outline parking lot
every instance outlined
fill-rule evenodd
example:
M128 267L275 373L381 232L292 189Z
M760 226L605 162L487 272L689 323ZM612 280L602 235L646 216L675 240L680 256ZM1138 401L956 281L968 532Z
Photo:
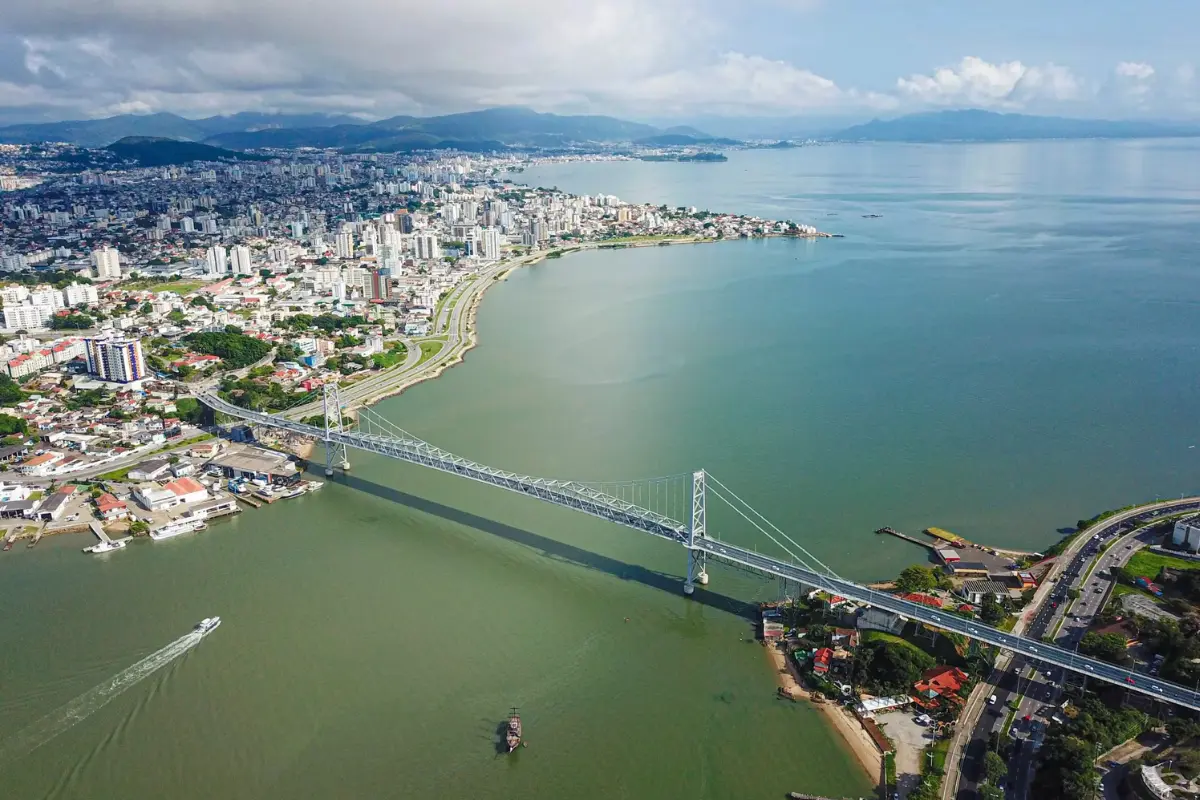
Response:
M897 773L897 791L901 799L919 783L921 771L921 760L924 749L934 741L934 728L915 722L917 712L900 710L878 716L875 720L892 740L896 748L895 760Z

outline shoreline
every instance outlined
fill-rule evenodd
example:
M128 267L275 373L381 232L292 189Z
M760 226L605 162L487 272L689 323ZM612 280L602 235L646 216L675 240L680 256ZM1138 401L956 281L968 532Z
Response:
M775 645L767 643L765 647L774 669L781 693L790 696L795 703L804 700L812 702L832 729L837 732L842 742L870 780L878 786L883 773L883 756L860 724L850 719L841 706L823 698L818 702L813 702L813 695L800 684L786 657Z
M495 274L485 279L472 291L464 323L463 337L446 362L437 364L426 372L415 374L366 397L346 405L344 414L354 418L358 408L368 408L386 399L400 395L409 388L441 376L446 370L464 362L466 353L479 345L479 339L475 327L477 310L484 296L496 283L506 280L515 270L552 260L558 260L572 254L591 250L610 249L614 250L647 247L710 244L734 241L752 241L756 239L811 239L837 238L838 234L819 233L813 234L768 234L740 239L692 237L652 239L623 242L619 240L590 242L569 245L564 248L541 251L535 255L522 256L510 262L499 262ZM558 253L551 260L550 253Z

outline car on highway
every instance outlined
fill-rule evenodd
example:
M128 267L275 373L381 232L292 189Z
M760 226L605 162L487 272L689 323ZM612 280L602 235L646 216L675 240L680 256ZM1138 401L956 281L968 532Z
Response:
M1133 677L1131 676L1126 676L1125 680L1128 684L1132 685L1136 685L1136 683Z

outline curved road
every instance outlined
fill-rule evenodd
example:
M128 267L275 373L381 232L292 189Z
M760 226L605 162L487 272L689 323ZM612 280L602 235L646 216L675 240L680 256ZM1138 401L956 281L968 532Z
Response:
M946 774L943 781L943 799L948 800L957 796L962 800L975 796L975 775L978 771L972 763L986 751L988 739L996 724L996 719L983 713L987 707L986 700L992 694L997 694L997 707L1002 707L1010 693L1008 687L1017 685L1016 674L1024 670L1025 664L1011 662L1006 654L1000 658L988 681L979 683L970 695L958 720L946 761ZM1095 524L1077 535L1058 558L1036 593L1029 612L1014 626L1014 634L1028 627L1029 635L1040 638L1050 627L1058 613L1064 613L1066 609L1045 602L1060 585L1061 576L1065 573L1069 582L1086 571L1086 563L1092 559L1091 546L1115 533L1124 526L1155 514L1159 516L1200 508L1200 496L1151 503L1121 512ZM961 774L965 762L971 765L970 778ZM1146 676L1131 673L1135 681ZM1162 682L1155 682L1159 687L1167 688ZM1002 682L1006 688L997 690Z

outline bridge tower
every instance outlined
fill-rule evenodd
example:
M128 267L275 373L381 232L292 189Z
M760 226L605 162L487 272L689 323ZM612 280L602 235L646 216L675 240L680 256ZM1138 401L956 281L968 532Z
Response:
M343 432L342 413L342 407L336 382L324 384L323 390L324 429L325 469L326 477L333 476L335 463L345 471L349 470L350 466L348 458L346 445L332 440L332 434L339 434Z
M695 583L707 586L709 577L706 571L706 551L695 549L695 541L705 537L706 517L705 503L706 499L706 474L704 470L693 472L691 522L688 533L687 551L688 557L686 578L683 591L685 595L691 596L695 590Z

